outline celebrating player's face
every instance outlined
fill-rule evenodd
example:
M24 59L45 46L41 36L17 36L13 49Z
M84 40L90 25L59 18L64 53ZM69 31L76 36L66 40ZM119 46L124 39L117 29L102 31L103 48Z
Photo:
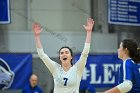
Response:
M67 48L63 48L60 50L60 54L59 54L61 62L63 63L66 62L64 63L68 62L71 62L72 57L71 54L70 50Z
M126 51L125 50L123 47L123 43L121 43L118 50L118 57L121 59L123 59L124 56Z

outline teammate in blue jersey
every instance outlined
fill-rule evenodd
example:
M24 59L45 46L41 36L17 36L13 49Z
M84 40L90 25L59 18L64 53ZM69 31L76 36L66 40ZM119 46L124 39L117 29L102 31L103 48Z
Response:
M94 23L93 19L89 18L87 21L87 24L85 25L84 26L85 29L87 34L86 36L85 45L82 53L79 60L74 64L72 64L72 58L73 60L72 51L69 47L62 47L59 51L59 57L61 64L59 64L56 62L55 62L48 57L46 53L44 53L42 45L40 39L41 26L38 24L37 23L33 24L33 29L36 43L37 49L38 54L40 58L41 58L45 65L49 70L52 73L54 81L54 93L79 93L79 87L82 75L86 62L88 54L90 49L90 45L92 33L92 30Z
M140 93L140 50L136 41L132 39L127 39L123 40L120 44L120 46L118 50L118 57L123 60L123 63L120 68L120 76L119 83L121 83L117 86L107 91L104 92L107 93L127 93L125 92L130 93Z

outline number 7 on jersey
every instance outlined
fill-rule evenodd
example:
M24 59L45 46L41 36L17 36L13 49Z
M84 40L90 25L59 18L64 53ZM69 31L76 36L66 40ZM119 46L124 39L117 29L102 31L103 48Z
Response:
M64 86L68 85L67 84L68 78L63 78L64 82Z

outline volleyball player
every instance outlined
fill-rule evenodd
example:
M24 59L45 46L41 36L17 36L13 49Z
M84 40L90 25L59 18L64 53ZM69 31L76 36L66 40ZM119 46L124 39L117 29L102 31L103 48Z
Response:
M87 24L83 26L86 31L86 38L84 48L81 55L79 61L74 64L72 64L73 54L72 55L72 50L68 47L62 47L59 51L59 57L61 64L59 64L50 59L44 51L42 46L40 38L40 34L42 30L40 25L36 23L34 23L32 27L34 34L36 43L37 51L39 56L42 60L51 73L52 73L54 81L54 93L79 93L79 87L83 71L86 64L87 57L90 49L90 45L92 34L92 30L94 23L93 19L89 18L87 20ZM47 75L46 78L47 80Z
M127 39L123 40L120 44L120 46L118 50L118 57L123 60L123 65L121 65L120 70L120 77L119 82L120 84L113 88L109 90L105 91L105 93L127 93L125 92L132 93L140 93L140 50L136 41L131 39Z

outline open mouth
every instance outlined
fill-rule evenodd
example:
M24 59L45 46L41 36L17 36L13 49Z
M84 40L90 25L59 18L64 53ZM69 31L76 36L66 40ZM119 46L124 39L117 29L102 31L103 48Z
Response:
M63 58L63 60L67 60L67 58Z

